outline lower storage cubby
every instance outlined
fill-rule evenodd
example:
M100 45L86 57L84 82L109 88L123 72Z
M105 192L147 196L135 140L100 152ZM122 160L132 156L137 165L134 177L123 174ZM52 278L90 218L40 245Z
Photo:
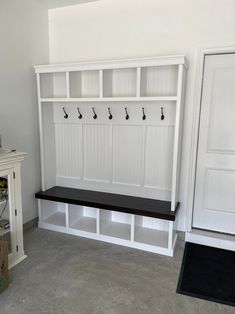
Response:
M138 215L106 209L102 209L80 205L76 205L45 200L39 200L40 216L39 227L47 229L89 238L104 241L151 252L156 253L173 256L174 247L177 237L174 227L173 221Z
M169 221L163 220L162 220L154 218L141 216L135 216L134 235L134 241L137 242L150 245L166 248L168 248Z
M108 236L122 239L126 240L130 240L131 238L131 216L130 214L112 211L104 210L100 210L100 234L102 234Z
M69 217L69 228L75 229L88 232L96 233L97 229L97 221L98 209L89 207L74 205L69 205L68 211Z
M59 203L50 201L42 200L41 209L41 216L42 222L53 225L65 227L66 225L66 215L65 204L63 203Z

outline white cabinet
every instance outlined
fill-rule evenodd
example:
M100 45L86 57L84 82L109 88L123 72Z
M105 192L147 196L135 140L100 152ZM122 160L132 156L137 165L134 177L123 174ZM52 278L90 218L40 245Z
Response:
M24 253L23 238L22 208L21 195L21 161L24 159L25 153L13 152L5 153L0 151L0 180L2 183L0 191L0 222L1 226L0 231L0 240L6 241L8 242L9 260L9 268L11 268L21 261L26 257Z

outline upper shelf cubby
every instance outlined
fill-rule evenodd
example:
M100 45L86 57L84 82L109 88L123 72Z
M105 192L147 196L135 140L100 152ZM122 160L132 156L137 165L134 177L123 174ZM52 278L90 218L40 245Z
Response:
M91 71L74 71L69 73L70 83L70 98L86 98L99 97L99 71L93 70L89 70Z
M80 102L97 101L101 102L118 101L177 101L178 97L177 91L180 87L177 86L180 73L182 67L187 67L185 56L178 56L156 57L150 58L117 60L90 62L85 62L74 64L68 64L36 66L37 80L40 82L39 97L40 102L72 102L76 101Z
M103 73L103 96L106 97L136 97L137 95L137 68L125 68L123 69L112 69L104 70Z
M66 85L66 73L64 72L58 72L54 73L44 73L40 75L40 86L41 98L65 98L67 94Z
M169 65L165 66L159 66L143 67L141 68L140 93L140 97L147 97L170 96L176 96L177 94L178 69L177 65Z

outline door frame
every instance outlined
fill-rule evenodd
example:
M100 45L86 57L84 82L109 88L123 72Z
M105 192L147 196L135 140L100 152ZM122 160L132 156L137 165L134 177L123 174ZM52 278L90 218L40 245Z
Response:
M197 159L198 147L199 131L200 123L201 103L203 82L204 70L205 58L207 55L224 54L228 54L235 53L235 47L223 47L221 48L211 48L201 49L198 51L197 70L196 72L195 89L194 105L193 114L192 128L191 139L190 144L191 148L189 164L191 165L189 174L187 196L188 194L186 205L187 210L186 219L186 231L187 233L192 231L193 217L194 203L195 191L196 175Z

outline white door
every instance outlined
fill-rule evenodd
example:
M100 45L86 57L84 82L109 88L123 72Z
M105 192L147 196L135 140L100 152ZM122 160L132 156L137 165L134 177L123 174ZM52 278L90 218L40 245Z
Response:
M227 233L231 234L235 234L235 54L222 54L218 55L208 55L205 57L203 86L202 93L200 121L198 149L195 194L194 204L193 227Z

